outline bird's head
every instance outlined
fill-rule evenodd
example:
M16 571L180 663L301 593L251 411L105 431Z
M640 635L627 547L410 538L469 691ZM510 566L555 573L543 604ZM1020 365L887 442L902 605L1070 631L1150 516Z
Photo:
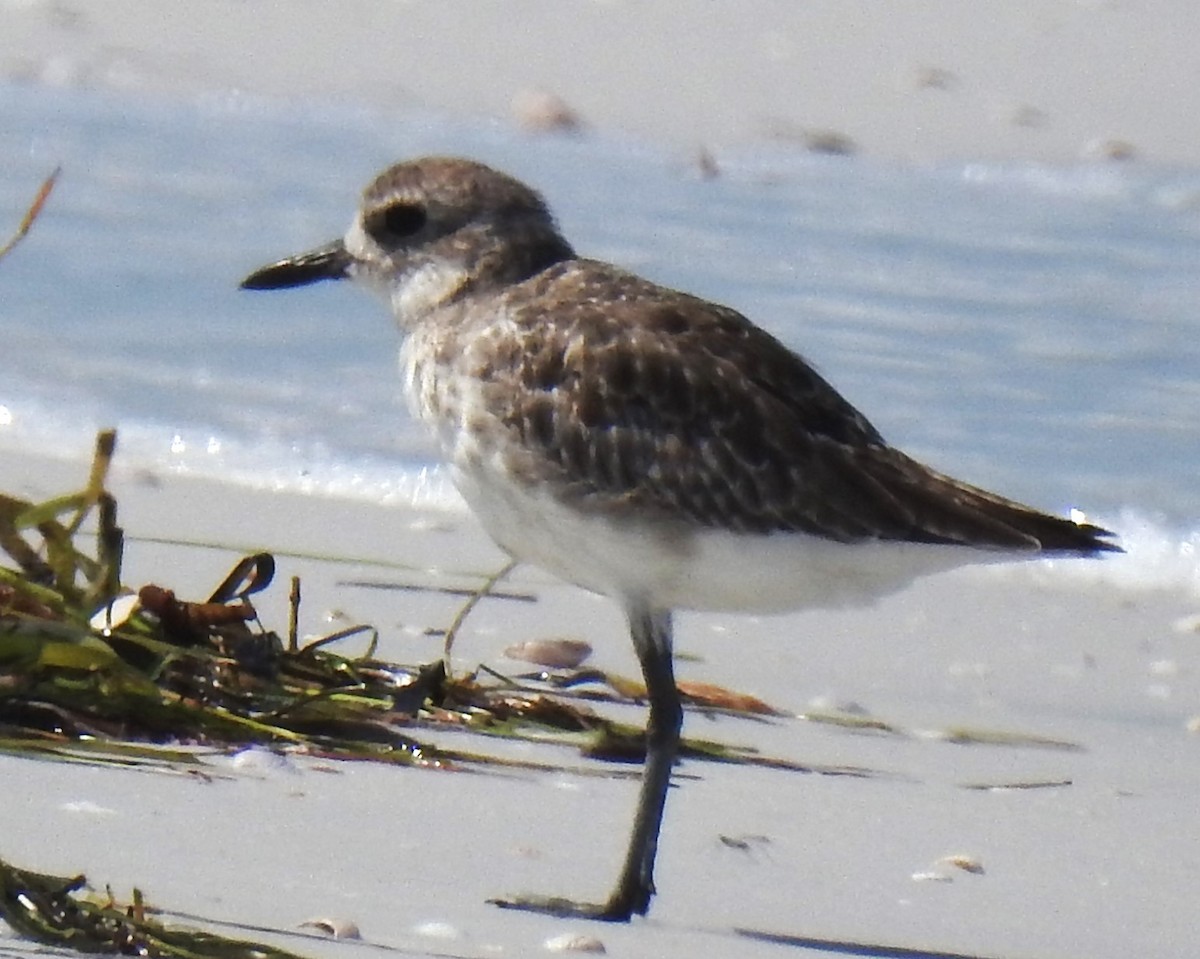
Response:
M557 262L575 255L560 234L541 196L518 180L477 162L457 158L429 157L397 164L382 172L366 189L346 236L310 251L285 258L254 271L240 283L243 289L268 290L299 286L323 280L352 278L384 295L402 326L409 326L428 313L471 293L488 292L519 282Z

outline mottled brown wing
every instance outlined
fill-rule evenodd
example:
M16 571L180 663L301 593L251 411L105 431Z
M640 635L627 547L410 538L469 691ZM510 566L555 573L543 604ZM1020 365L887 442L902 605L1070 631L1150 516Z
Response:
M505 377L517 366L519 383L494 391L488 401L526 446L539 450L541 467L563 495L586 507L618 513L629 508L696 526L745 532L800 531L845 542L867 539L968 543L1005 548L1092 551L1107 547L1095 538L1103 532L1048 516L935 473L888 446L873 426L802 359L736 312L656 286L602 264L575 264L538 276L535 302L569 304L549 323L528 307L513 310Z

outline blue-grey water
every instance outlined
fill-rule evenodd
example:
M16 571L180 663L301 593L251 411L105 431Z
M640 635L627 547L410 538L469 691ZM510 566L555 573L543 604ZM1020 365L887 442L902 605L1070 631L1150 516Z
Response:
M86 453L98 426L119 426L124 461L248 483L380 499L446 497L432 447L404 410L394 359L397 336L382 304L337 283L272 295L238 292L237 283L251 268L341 234L361 187L377 169L397 159L438 151L472 156L510 171L543 191L577 249L740 309L805 355L895 443L943 470L1052 510L1075 506L1174 561L1169 578L1195 581L1200 537L1200 170L1127 165L954 164L912 167L762 148L722 158L722 176L703 181L684 156L602 137L527 137L502 126L382 112L336 104L284 104L234 97L181 101L0 84L0 235L15 225L44 175L61 163L62 180L26 242L0 264L0 449Z

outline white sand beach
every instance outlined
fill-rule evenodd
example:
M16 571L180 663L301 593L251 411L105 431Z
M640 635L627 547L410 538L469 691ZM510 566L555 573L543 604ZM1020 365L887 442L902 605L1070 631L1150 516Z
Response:
M778 0L731 5L695 0L515 0L502 4L481 0L454 3L296 0L285 4L223 0L182 7L142 0L4 0L0 74L24 82L105 87L124 92L224 97L259 96L447 112L511 122L514 108L536 91L561 99L588 128L688 150L724 148L769 140L858 150L870 155L911 160L1025 158L1056 162L1087 156L1134 155L1162 163L1192 164L1200 159L1197 17L1189 0L1011 0L1002 4L961 3L954 0L842 0L799 4Z
M1130 594L1041 563L931 579L871 609L774 617L683 616L678 627L681 678L722 683L798 714L850 707L896 727L895 734L861 732L797 718L764 723L690 714L685 733L759 748L768 757L870 770L868 779L687 762L681 765L669 804L652 918L620 928L502 912L484 904L489 895L523 890L582 896L601 894L617 865L637 782L554 748L481 742L475 748L579 768L580 773L460 774L324 763L297 756L283 762L210 760L217 781L0 758L5 804L4 855L30 868L68 873L81 869L119 889L136 883L167 909L287 930L317 916L351 919L368 941L414 955L529 955L566 932L597 937L614 954L770 956L781 948L734 931L974 956L1170 956L1184 953L1193 936L1192 891L1197 859L1191 801L1200 785L1195 724L1200 654L1189 597L1158 591ZM466 516L241 490L180 477L131 474L118 468L114 484L128 537L126 579L206 593L243 549L277 550L281 576L303 576L305 632L328 632L330 611L384 628L383 654L404 662L436 659L441 644L422 632L447 623L457 599L347 587L350 580L460 584L503 560ZM469 620L455 650L460 669L483 661L513 672L500 650L517 639L567 635L595 644L597 666L635 673L623 625L611 604L526 570L508 585L538 594L535 606L486 600ZM0 469L2 488L32 496L72 488L84 464L6 456ZM265 620L283 622L283 589L259 605ZM229 550L144 542L143 537L228 543ZM315 552L356 558L345 564L297 558ZM292 942L309 954L336 947Z
M1200 857L1194 810L1200 787L1200 596L1187 543L1162 556L1163 575L1145 578L1146 558L999 567L932 578L869 609L769 617L681 615L677 627L681 677L732 686L798 716L764 723L689 713L684 734L755 746L769 757L870 770L864 779L692 762L681 764L668 804L651 917L618 928L495 910L487 896L526 891L590 898L604 894L618 865L636 793L636 778L550 747L472 744L578 769L569 773L459 774L260 757L211 757L215 780L0 758L0 857L38 871L87 874L121 892L136 884L158 907L287 931L318 915L353 919L374 953L466 957L542 955L564 933L596 937L612 956L888 955L886 949L1003 959L1147 959L1188 956L1196 944L1195 893ZM0 76L25 88L100 89L136 101L319 104L321 109L422 111L508 127L523 91L548 91L579 114L585 136L619 138L675 155L834 145L889 164L1012 159L1051 164L1122 157L1169 166L1200 165L1197 11L1185 0L1021 0L996 6L941 0L809 4L531 0L456 3L214 0L184 7L139 0L0 0ZM352 620L380 627L383 655L406 663L436 659L455 598L348 586L354 580L473 584L505 561L472 518L455 509L263 489L123 462L118 452L113 484L128 538L124 580L205 594L242 552L266 548L304 585L302 630L315 636ZM455 647L460 669L483 661L510 670L500 651L525 638L568 635L594 644L596 666L631 675L637 667L616 606L523 568L510 585L537 593L537 604L484 601ZM0 444L0 490L39 499L80 486L88 450L31 450ZM896 734L863 733L799 716L848 709L895 726ZM304 955L357 955L360 944L287 941ZM268 623L286 622L286 590L259 604ZM3 938L7 954L33 955L25 945Z

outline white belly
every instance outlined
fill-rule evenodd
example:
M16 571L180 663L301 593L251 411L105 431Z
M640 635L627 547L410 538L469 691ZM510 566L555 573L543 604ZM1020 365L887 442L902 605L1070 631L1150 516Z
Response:
M707 529L683 535L579 513L541 490L531 490L490 476L455 470L458 487L491 536L515 558L540 567L578 586L624 601L637 597L660 609L775 612L869 604L921 577L965 565L1020 558L1006 554L956 546L883 542L844 544L801 533L743 534Z

